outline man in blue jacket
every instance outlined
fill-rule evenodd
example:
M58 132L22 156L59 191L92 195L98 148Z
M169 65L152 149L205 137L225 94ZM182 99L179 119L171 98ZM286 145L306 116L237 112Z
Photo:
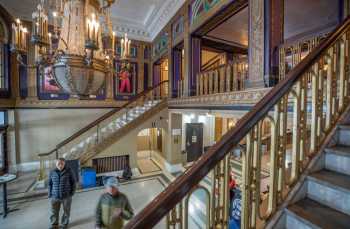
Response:
M59 228L65 229L68 227L72 197L75 192L76 184L75 178L73 173L71 169L65 166L65 158L59 158L56 162L56 168L50 172L48 183L48 198L49 196L51 206L50 219L51 228L56 229L59 225L59 211L62 204L63 210L63 214L61 220L61 227Z

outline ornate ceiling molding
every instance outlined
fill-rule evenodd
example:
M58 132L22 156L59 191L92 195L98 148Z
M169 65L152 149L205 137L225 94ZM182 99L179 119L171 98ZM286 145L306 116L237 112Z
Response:
M142 20L138 17L133 18L132 13L126 13L126 15L120 15L116 12L113 16L113 10L111 16L113 27L118 36L125 35L123 34L128 32L129 38L144 41L151 42L177 12L185 2L185 0L149 0L150 5L144 6L143 5L137 8L137 12L140 11L140 15L144 15ZM0 2L9 12L9 13L15 17L19 17L26 20L31 20L31 15L38 1L36 0L29 0L25 1L21 0L0 0ZM132 12L129 7L135 7L135 2L125 4L119 10L123 11L123 7L126 7L126 12ZM116 2L114 7L118 7L120 3ZM127 0L130 1L138 1L136 0Z
M157 35L177 12L185 2L185 0L168 0L164 3L163 7L153 19L149 26L149 30L151 37L152 41Z
M128 33L128 36L132 39L140 40L150 42L152 42L157 35L177 12L185 2L185 0L163 0L158 3L157 7L152 7L152 12L148 12L146 19L143 23L135 23L134 21L126 19L122 19L112 15L113 28L117 33L118 37L124 34L124 33Z

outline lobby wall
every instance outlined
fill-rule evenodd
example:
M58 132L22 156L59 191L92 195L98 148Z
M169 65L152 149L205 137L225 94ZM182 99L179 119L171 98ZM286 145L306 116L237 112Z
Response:
M10 167L13 169L24 170L31 170L39 167L38 158L38 153L46 153L54 149L57 144L110 110L111 109L19 109L15 110L9 110L8 115L10 129L8 138L9 144Z

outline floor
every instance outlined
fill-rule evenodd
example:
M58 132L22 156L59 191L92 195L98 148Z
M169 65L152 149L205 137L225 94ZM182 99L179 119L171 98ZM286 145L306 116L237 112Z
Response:
M43 198L35 201L26 201L15 205L17 206L10 205L10 208L18 208L19 210L8 215L6 219L0 218L0 229L41 229L48 228L49 206L48 198ZM78 192L73 198L71 214L71 220L70 229L83 229L94 228L94 212L99 197L103 191L101 188L88 191ZM165 188L160 181L156 178L150 178L143 180L135 180L137 181L121 185L121 191L129 197L131 204L136 214L138 212L142 209L159 193ZM163 220L156 228L165 228L165 223Z
M155 172L161 170L153 160L151 157L151 152L149 151L139 151L137 154L138 158L137 161L138 167L141 173L144 174Z
M23 194L29 191L35 182L36 181L37 173L33 172L28 172L24 173L19 173L17 174L17 178L9 183L8 182L7 188L9 196L9 198L21 196ZM0 194L2 197L2 188L0 188ZM2 199L1 198L0 203L2 203Z

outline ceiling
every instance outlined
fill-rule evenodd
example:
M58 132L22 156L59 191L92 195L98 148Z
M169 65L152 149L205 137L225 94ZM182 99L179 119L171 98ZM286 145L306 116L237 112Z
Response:
M285 40L302 35L306 35L310 33L320 32L336 26L338 21L338 1L332 0L285 0L284 36ZM205 35L209 38L236 46L248 46L248 7L242 10Z
M184 4L185 0L117 0L112 7L111 12L111 17L113 25L113 30L116 31L118 36L128 33L128 36L132 39L147 41L152 41L160 31L168 22L181 6ZM31 15L39 0L0 0L0 4L8 10L10 14L22 19L31 20Z
M284 35L285 39L289 39L298 35L307 33L310 31L319 31L323 30L328 27L333 27L337 24L338 20L338 7L339 1L333 0L285 0L285 20L284 18L285 28Z
M214 29L207 34L208 37L215 38L224 42L226 42L225 41L238 46L248 46L248 7L247 7L242 10Z

